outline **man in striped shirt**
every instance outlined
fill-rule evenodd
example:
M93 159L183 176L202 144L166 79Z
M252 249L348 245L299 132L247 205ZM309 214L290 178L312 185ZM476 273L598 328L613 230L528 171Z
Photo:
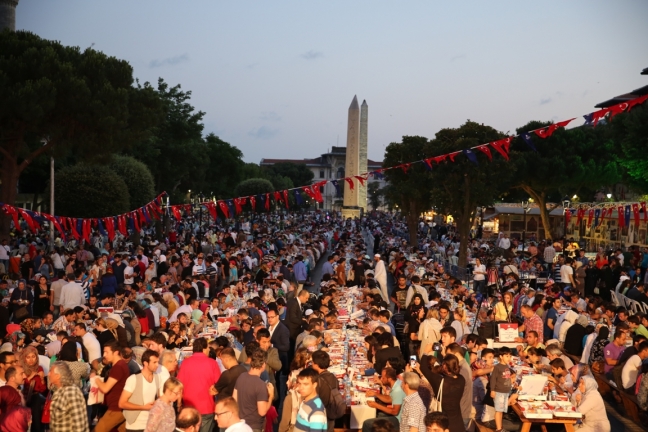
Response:
M328 431L327 418L324 404L317 394L318 373L313 368L309 367L302 370L297 377L297 391L303 399L297 414L296 424L294 426L294 431L315 432L319 432Z

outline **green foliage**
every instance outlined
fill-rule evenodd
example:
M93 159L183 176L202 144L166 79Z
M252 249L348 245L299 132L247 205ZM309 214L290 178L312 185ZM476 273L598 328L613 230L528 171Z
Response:
M260 178L251 178L244 181L237 185L234 192L234 196L239 197L255 195L271 192L275 190L271 182L266 179Z
M479 163L477 166L462 155L458 155L453 162L446 161L434 166L429 175L431 180L430 195L435 207L455 218L461 239L459 266L465 266L469 233L477 206L490 205L508 188L516 167L495 152L491 161L482 153L478 151L474 153ZM480 144L496 141L505 135L491 127L468 121L458 128L448 128L440 130L426 148L429 155L438 155L464 150Z
M143 163L130 156L114 155L108 167L121 178L127 184L130 199L129 206L130 209L138 208L148 203L156 196L153 177L147 166Z
M287 162L282 162L262 169L269 173L269 178L276 176L286 177L290 179L294 187L300 186L309 185L314 177L314 173L304 164L298 164Z
M206 150L206 155L209 160L209 164L205 174L203 190L212 192L217 198L228 198L233 197L233 192L236 186L244 179L244 170L243 153L236 147L222 140L212 133L205 138Z
M204 185L203 180L210 161L207 153L208 147L202 137L204 113L196 110L189 102L191 95L191 91L183 92L180 85L170 87L161 77L158 81L156 93L162 102L163 106L164 117L155 131L154 136L147 140L141 141L130 148L129 153L146 164L152 172L155 182L155 190L172 193L179 188L184 192L189 189L195 190L202 189Z
M134 86L131 66L126 62L90 49L82 51L77 47L66 47L57 42L43 39L32 33L4 31L0 33L0 122L1 182L0 201L11 204L15 203L17 184L22 172L40 155L49 153L59 157L73 151L77 159L94 159L119 150L133 142L145 140L162 115L161 102L149 84ZM0 232L8 232L7 218L0 219ZM45 146L40 142L46 138Z
M558 129L548 138L542 139L535 137L531 138L538 152L532 151L521 138L517 138L512 146L511 161L516 168L516 175L512 185L526 192L539 206L546 237L562 233L550 233L549 211L546 207L547 202L560 203L563 195L571 196L575 194L582 196L598 188L616 184L622 177L622 173L613 156L615 152L610 142L606 144L602 128L581 127L569 130ZM546 126L551 123L533 121L516 130L520 133Z
M295 187L292 180L288 177L283 176L279 175L269 175L268 178L272 184L275 190L281 190L290 189Z
M387 200L397 204L402 212L407 218L410 237L410 244L414 247L417 243L417 223L419 214L433 206L429 192L432 185L429 175L420 164L412 165L406 172L400 169L393 169L385 171L385 176L390 185L386 192ZM383 166L387 167L426 158L426 148L428 144L428 139L420 136L404 136L401 143L392 143L387 146Z
M57 173L55 190L56 210L56 215L86 218L104 217L124 213L130 210L128 186L117 174L105 166L80 164L62 169Z
M609 125L604 126L607 144L616 150L618 163L626 170L628 183L635 189L642 193L648 193L648 157L646 157L646 149L648 149L648 101L642 105L634 108L629 112L614 117Z

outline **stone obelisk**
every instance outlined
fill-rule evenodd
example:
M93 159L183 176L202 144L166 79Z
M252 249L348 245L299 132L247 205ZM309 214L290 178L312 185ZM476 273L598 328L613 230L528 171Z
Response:
M360 174L368 173L368 106L365 99L361 105L360 120L360 127L359 150L359 170ZM367 211L367 187L365 182L365 186L358 185L359 189L359 206L362 207L365 212Z
M342 212L343 218L351 218L360 217L361 213L361 209L359 201L359 195L358 180L352 177L360 174L359 167L360 159L359 155L360 139L360 110L356 95L354 97L348 111L347 139L345 165L345 176L352 179L354 186L353 191L349 186L348 182L344 181L344 196Z
M16 8L18 4L19 0L0 0L0 32L7 28L15 32L15 24Z

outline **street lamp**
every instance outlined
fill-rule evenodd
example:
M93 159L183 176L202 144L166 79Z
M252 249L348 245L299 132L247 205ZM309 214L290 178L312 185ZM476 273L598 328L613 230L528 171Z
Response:
M564 196L562 202L563 206L564 224L564 236L566 239L567 231L567 213L569 209L571 202L568 196Z
M607 193L606 195L607 199L611 199L612 198L612 194L611 193Z
M523 225L524 223L522 238L522 251L526 250L525 249L526 237L527 221L526 216L529 209L529 204L530 206L529 200L523 200L522 202L523 214Z

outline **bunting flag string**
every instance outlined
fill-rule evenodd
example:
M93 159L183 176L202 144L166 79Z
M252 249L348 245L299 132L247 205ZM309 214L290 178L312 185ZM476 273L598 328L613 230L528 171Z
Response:
M640 214L643 213L643 220L648 223L648 218L646 202L596 202L592 203L579 203L573 208L565 209L566 217L568 212L576 212L577 216L577 225L585 218L587 212L587 217L586 221L588 226L599 226L606 218L611 219L614 211L617 211L617 217L619 228L630 227L634 219L635 227L639 227L641 220Z
M493 160L493 150L506 160L510 160L510 147L514 138L521 138L531 150L536 151L532 136L542 139L550 138L559 128L564 128L576 118L572 118L547 126L458 151L426 158L421 160L401 163L397 165L338 179L321 181L313 185L299 186L289 189L252 196L231 198L226 200L210 201L197 204L206 207L213 219L217 219L219 209L225 218L234 217L242 212L249 199L249 204L252 211L257 211L257 199L261 201L261 207L269 212L272 199L275 205L285 204L286 209L290 208L289 192L293 192L296 204L303 205L306 197L318 202L324 202L320 188L330 183L340 195L342 185L346 182L350 190L354 190L356 181L363 187L371 175L375 179L383 179L386 170L399 169L408 174L414 164L422 164L425 169L433 170L435 164L454 162L458 155L463 155L472 163L478 165L477 151L483 153L489 161ZM162 198L167 195L164 191L152 201L144 206L125 214L99 219L89 218L87 223L82 219L66 218L20 209L10 205L0 203L0 208L8 215L12 217L16 229L21 230L19 218L23 219L30 230L36 232L43 220L49 220L64 237L67 228L75 239L85 238L93 225L105 231L112 240L116 229L124 235L128 235L128 226L138 229L154 220L160 220L164 212ZM611 118L647 101L648 95L647 95L584 115L585 125L597 126L598 122L607 117ZM589 210L587 220L590 225L593 218L595 224L601 223L606 216L611 217L613 211L610 203L596 203L589 207L579 206L566 212L566 217L570 217L573 210L579 223L585 218L585 211ZM632 215L637 224L640 212L644 213L644 221L648 222L646 203L624 203L619 209L619 224L630 225ZM166 209L178 222L182 217L182 211L185 215L192 215L192 204L166 205Z

